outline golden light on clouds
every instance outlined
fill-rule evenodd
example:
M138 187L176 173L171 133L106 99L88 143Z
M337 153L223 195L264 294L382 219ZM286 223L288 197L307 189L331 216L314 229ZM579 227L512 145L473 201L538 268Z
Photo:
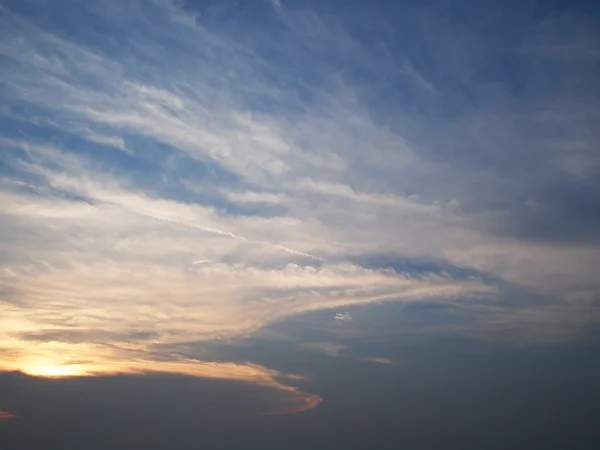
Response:
M202 344L218 340L237 340L268 325L301 313L385 301L411 301L426 298L464 297L488 294L493 290L479 280L456 280L448 276L432 274L415 277L385 269L368 268L347 262L316 259L307 255L330 249L325 229L314 235L312 242L303 238L311 234L299 220L288 218L226 218L211 208L152 198L136 192L125 193L111 181L97 181L94 173L83 179L40 169L40 173L61 189L73 189L97 200L94 205L63 199L30 198L19 194L4 194L9 214L22 229L32 230L27 258L0 268L0 287L12 296L0 305L0 351L4 355L1 368L46 377L67 377L122 373L169 372L199 377L235 380L260 385L286 393L293 406L283 409L292 413L314 407L322 401L318 396L300 391L280 380L292 381L292 377L261 366L243 363L202 361ZM198 354L192 359L177 348L185 343L193 343ZM22 249L6 239L2 244L9 253L22 255ZM62 158L54 149L31 149L44 157ZM266 237L264 229L276 230ZM290 251L299 247L308 252Z
M284 394L285 401L279 409L269 412L275 414L297 413L316 407L323 401L319 396L302 391L279 380L298 380L304 378L299 375L282 373L259 365L248 363L216 362L174 357L170 360L153 360L142 357L143 352L111 348L103 345L77 344L51 342L39 344L26 343L20 350L4 358L0 363L0 371L19 371L34 376L52 378L113 375L122 374L164 373L177 374L201 378L227 380L247 383L275 390ZM85 359L86 363L72 362Z

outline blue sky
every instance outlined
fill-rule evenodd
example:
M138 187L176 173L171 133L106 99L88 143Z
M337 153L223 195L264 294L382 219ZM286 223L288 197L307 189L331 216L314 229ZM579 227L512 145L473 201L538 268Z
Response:
M396 340L446 336L517 348L541 348L590 342L597 338L600 252L599 15L595 2L446 2L272 1L222 2L159 0L36 1L0 2L0 368L41 376L163 372L250 383L291 397L284 412L315 408L323 398L297 386L312 368L278 366L277 357L260 357L262 344L363 364L393 365Z

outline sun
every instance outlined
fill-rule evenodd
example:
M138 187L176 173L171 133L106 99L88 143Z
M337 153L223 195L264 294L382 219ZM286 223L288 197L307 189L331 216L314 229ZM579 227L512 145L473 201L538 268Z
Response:
M65 377L80 376L85 375L85 373L80 365L45 365L32 368L25 372L33 376L50 377Z

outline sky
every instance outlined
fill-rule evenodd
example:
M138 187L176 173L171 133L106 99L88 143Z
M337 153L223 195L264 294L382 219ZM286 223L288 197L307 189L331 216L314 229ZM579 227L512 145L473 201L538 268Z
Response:
M0 0L0 444L5 449L290 448L516 448L600 448L600 37L600 6L596 2L552 0L489 1L229 0Z

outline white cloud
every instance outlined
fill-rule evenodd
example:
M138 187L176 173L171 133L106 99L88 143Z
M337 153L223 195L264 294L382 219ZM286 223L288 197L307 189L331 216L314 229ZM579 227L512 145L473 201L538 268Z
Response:
M339 312L334 315L334 319L338 321L348 321L352 320L352 317L350 313L346 312Z

